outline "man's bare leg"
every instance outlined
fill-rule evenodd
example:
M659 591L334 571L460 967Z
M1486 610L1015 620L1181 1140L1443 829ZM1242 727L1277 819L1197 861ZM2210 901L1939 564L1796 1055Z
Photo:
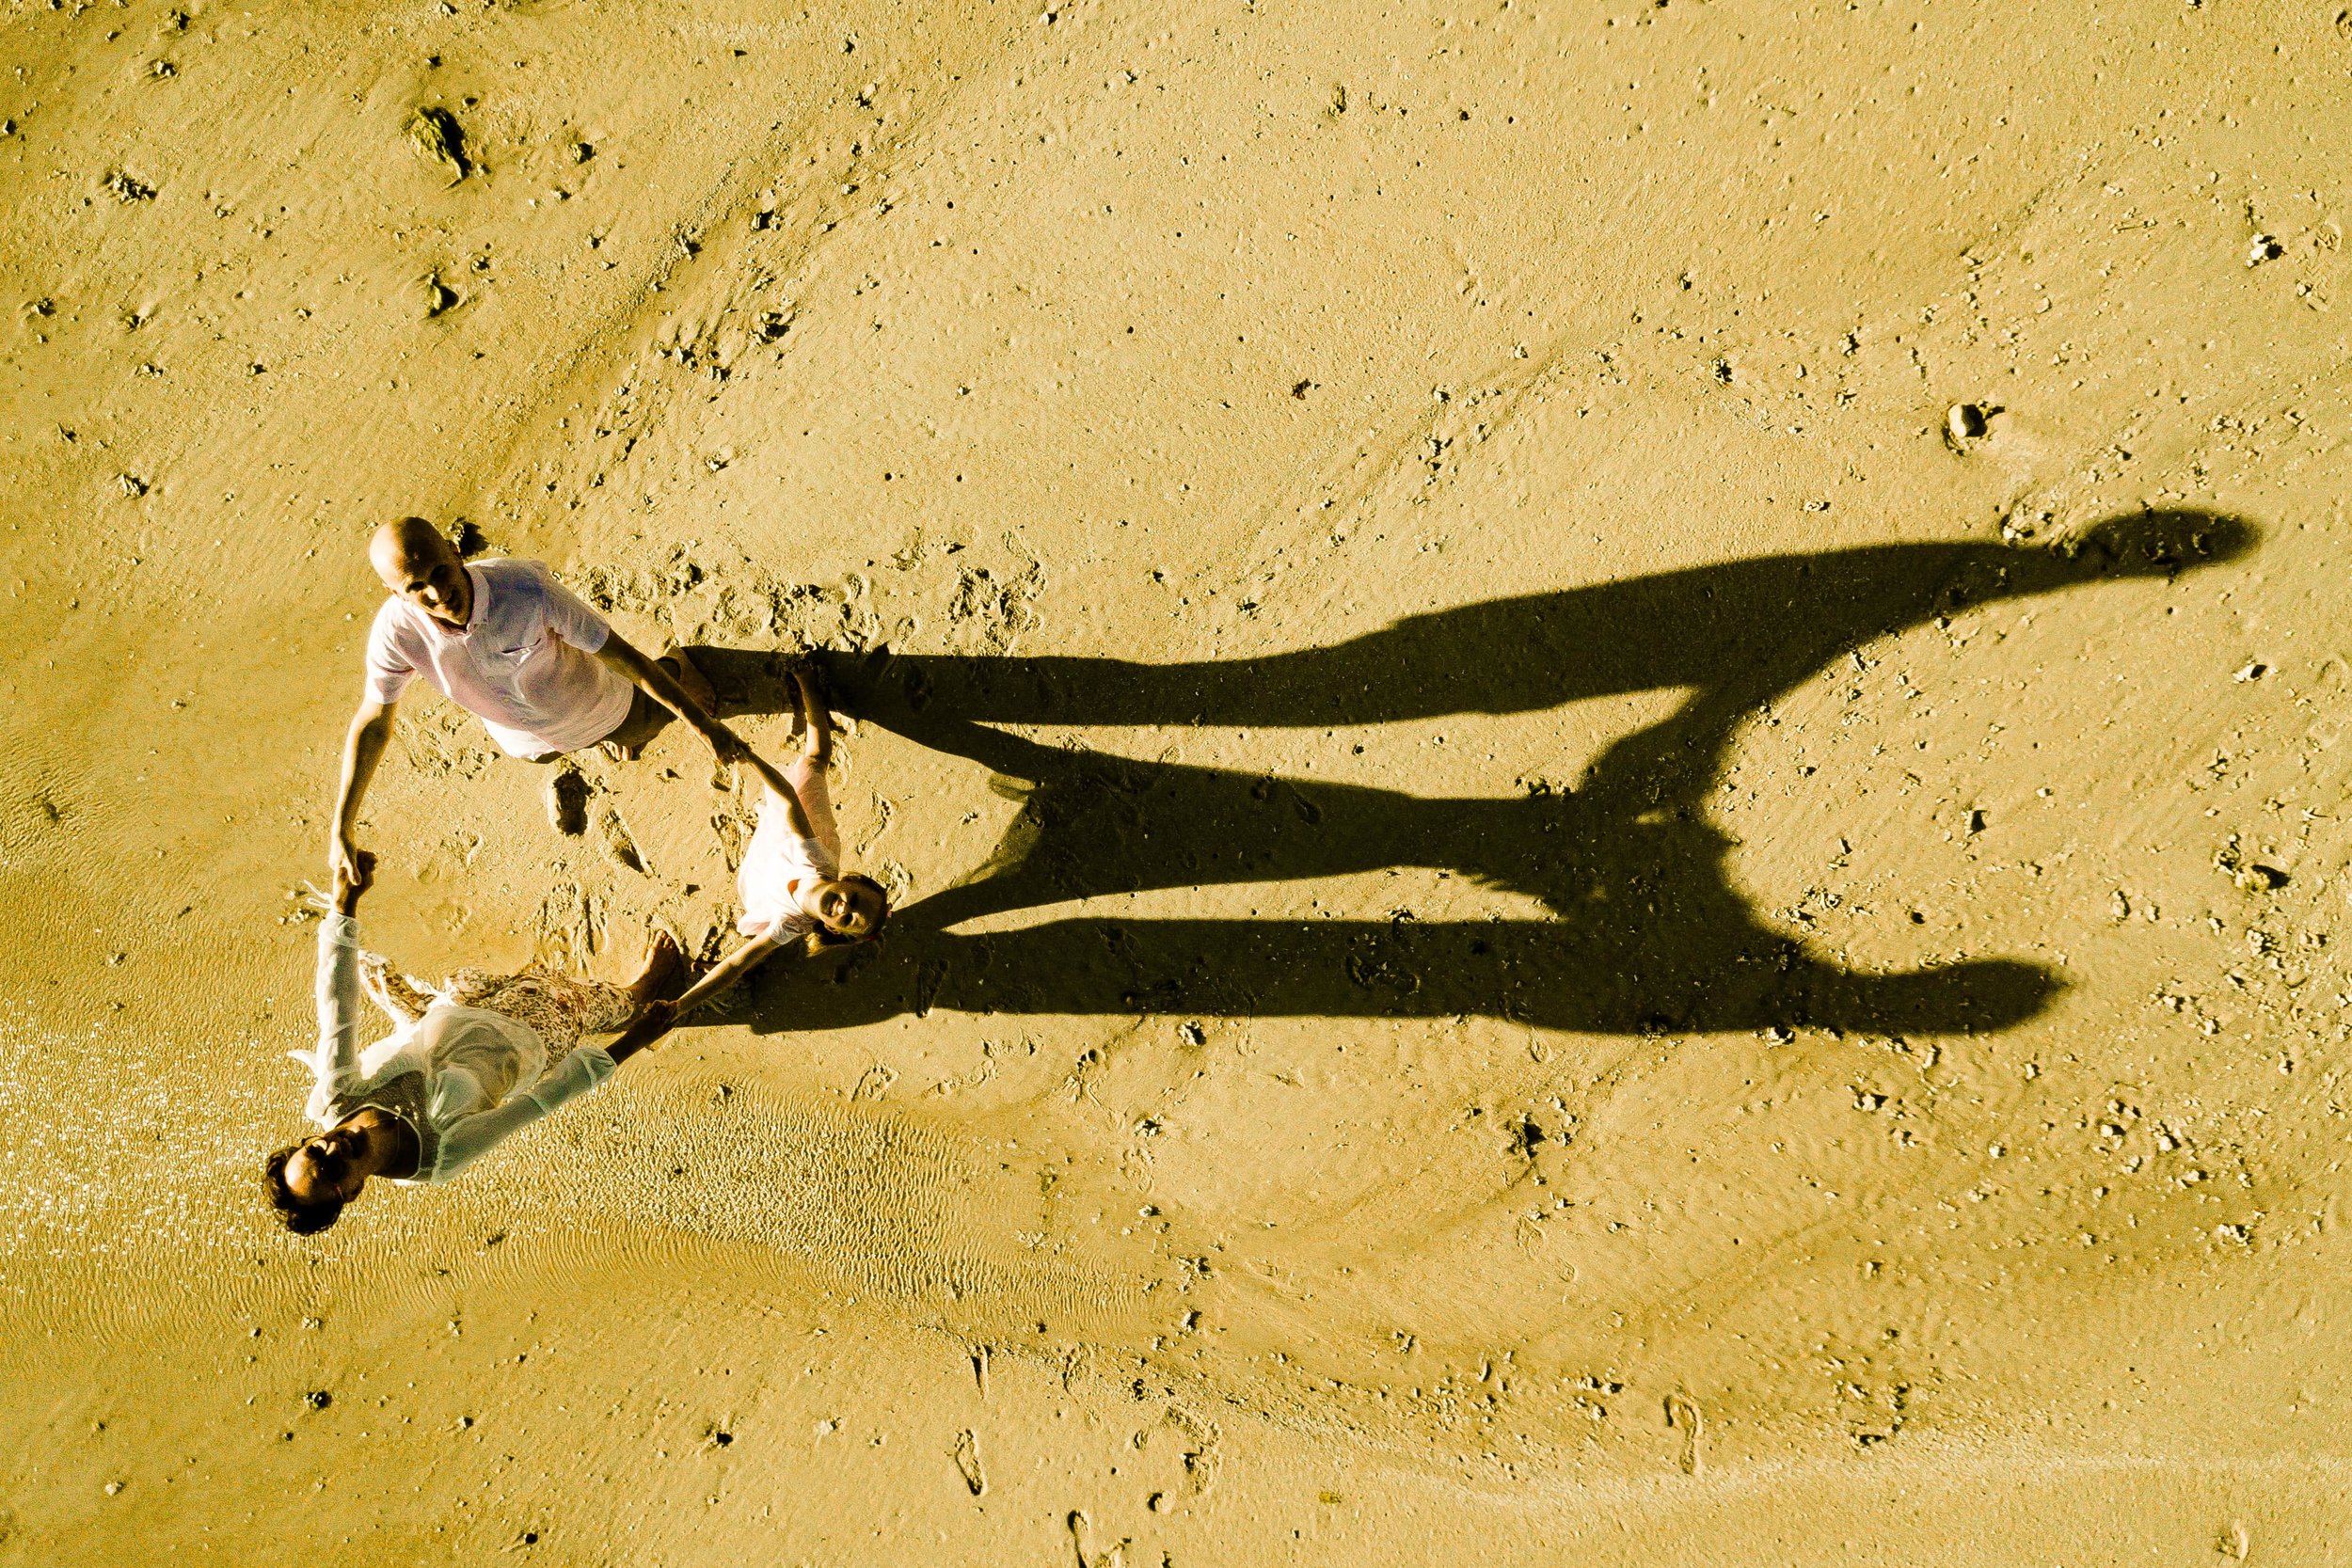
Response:
M631 710L612 736L599 743L601 750L615 762L636 761L645 744L670 717L666 709L640 692L633 701ZM673 644L652 661L662 667L707 714L715 710L715 689L682 650Z
M660 727L667 712L640 690L633 695L630 708L612 734L596 744L607 757L618 763L637 760L646 742Z
M663 666L690 697L710 716L717 717L717 700L713 685L693 663L683 647L672 645L657 656L655 662Z

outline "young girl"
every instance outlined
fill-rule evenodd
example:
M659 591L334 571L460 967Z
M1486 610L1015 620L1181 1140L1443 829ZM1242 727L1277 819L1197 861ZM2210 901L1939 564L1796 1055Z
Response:
M689 1010L727 989L782 946L794 942L806 954L878 939L890 910L885 890L868 876L840 872L840 844L825 778L832 752L831 716L803 670L792 672L806 733L801 755L784 774L745 747L738 759L756 771L766 784L755 829L739 869L739 931L751 939L675 1000L651 1002L613 1047L635 1050L660 1038Z

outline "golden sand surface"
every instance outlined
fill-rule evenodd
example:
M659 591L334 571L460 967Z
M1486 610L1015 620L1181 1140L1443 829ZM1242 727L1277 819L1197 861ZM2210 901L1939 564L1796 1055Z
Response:
M2344 1319L2346 589L2352 27L2333 5L1514 0L1447 3L259 4L51 2L1 16L0 640L0 1563L339 1564L2312 1563L2349 1561ZM411 511L558 569L642 646L699 645L754 743L782 753L773 652L818 649L852 712L834 790L850 851L900 895L890 941L850 960L787 961L448 1188L373 1191L316 1239L278 1229L259 1196L260 1156L299 1132L313 936L293 891L322 873L336 761L375 605L368 531ZM715 952L753 800L674 726L635 764L587 760L588 829L559 833L535 770L420 687L366 808L367 939L421 975L541 958L618 978L658 919Z

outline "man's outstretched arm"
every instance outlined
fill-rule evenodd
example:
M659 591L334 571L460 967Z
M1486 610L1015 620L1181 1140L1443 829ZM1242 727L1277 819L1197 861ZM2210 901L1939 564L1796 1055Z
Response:
M389 741L393 723L395 704L366 698L355 713L346 736L330 837L330 875L351 880L360 880L358 853L352 841L358 812Z
M701 736L721 763L732 760L742 751L742 744L731 731L705 709L660 663L647 657L617 631L611 631L593 656L662 705Z

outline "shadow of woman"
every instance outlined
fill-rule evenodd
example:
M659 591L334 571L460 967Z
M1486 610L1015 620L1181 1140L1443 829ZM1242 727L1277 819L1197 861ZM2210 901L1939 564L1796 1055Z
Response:
M1025 803L999 853L974 878L898 912L885 950L862 949L828 968L840 986L796 986L774 1028L833 1027L940 1006L977 1013L1185 1013L1208 1016L1489 1016L1587 1033L1714 1032L1780 1024L1892 1034L1955 1033L2013 1025L2045 1007L2059 983L2035 964L1988 958L1882 974L1841 969L1759 921L1726 878L1728 841L1702 814L1738 724L1842 654L1878 637L1982 603L2115 578L2174 574L2241 554L2257 536L2239 519L2185 510L2107 519L2066 550L1927 543L1751 560L1421 615L1340 644L1258 658L1156 666L1115 659L818 655L843 709L992 769ZM1511 713L1657 688L1691 689L1677 712L1613 744L1573 794L1448 799L1046 747L982 722L1342 728L1463 713ZM1222 883L1311 880L1397 866L1442 868L1536 898L1544 920L1055 920L1015 930L962 935L954 928L984 916L1104 895ZM704 650L696 657L739 688L756 678L764 656Z

